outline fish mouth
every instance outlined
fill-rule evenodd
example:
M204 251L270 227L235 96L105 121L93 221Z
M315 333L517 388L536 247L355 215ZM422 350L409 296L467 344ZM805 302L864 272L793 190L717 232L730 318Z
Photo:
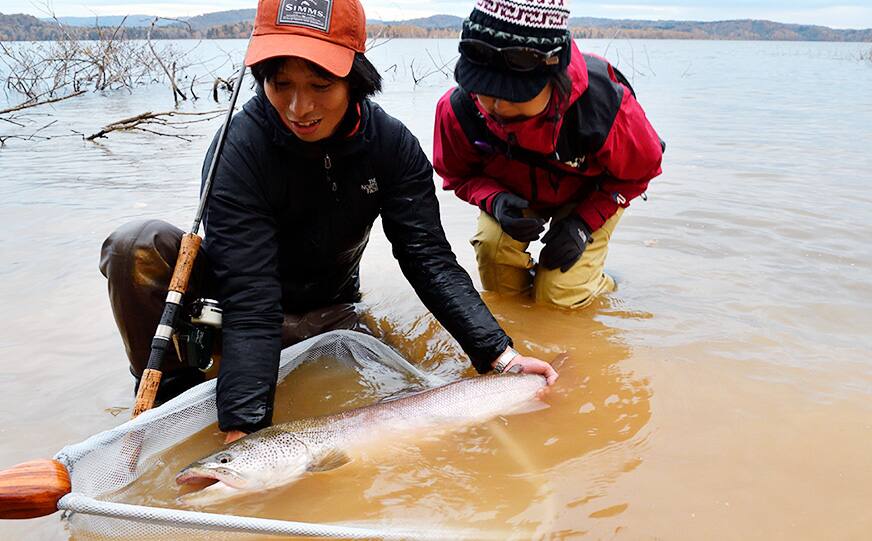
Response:
M190 467L183 470L177 475L175 480L178 485L191 487L192 491L201 490L216 484L222 484L230 488L240 489L245 487L245 482L243 478L234 472L229 471L227 468L222 468L222 472L206 467Z
M203 489L207 487L220 482L220 479L216 476L205 475L191 470L184 470L176 476L175 482L179 485L189 487L191 492Z
M176 500L179 504L195 507L207 507L214 504L236 498L246 494L254 488L239 474L223 467L218 471L207 466L191 466L181 471L176 477L176 482L180 487L179 494Z

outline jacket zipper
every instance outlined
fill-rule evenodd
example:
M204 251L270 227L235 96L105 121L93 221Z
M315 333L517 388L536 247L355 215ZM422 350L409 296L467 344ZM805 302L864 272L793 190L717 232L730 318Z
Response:
M331 191L333 194L335 202L339 202L338 193L338 187L336 181L332 179L330 172L332 168L332 163L331 159L329 155L325 153L324 162L325 176Z

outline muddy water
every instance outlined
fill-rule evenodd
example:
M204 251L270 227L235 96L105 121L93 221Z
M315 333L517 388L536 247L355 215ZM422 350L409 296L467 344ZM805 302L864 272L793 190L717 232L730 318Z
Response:
M219 510L296 520L335 521L419 520L424 523L478 528L522 538L705 539L868 539L872 526L868 503L872 498L872 337L872 243L872 156L872 64L858 60L869 44L630 41L590 41L581 47L608 56L630 75L650 118L668 144L664 175L652 184L649 201L633 203L613 238L607 268L618 278L619 290L576 314L486 295L486 300L521 350L549 360L564 350L570 354L546 410L403 444L402 449L367 455L338 470L312 475L266 498L247 499ZM118 135L95 145L70 138L10 143L0 150L0 296L4 309L0 315L0 466L53 454L64 445L123 422L131 402L131 385L97 265L100 242L119 222L140 217L160 217L186 227L194 210L205 136L189 142L139 135ZM470 374L454 342L427 316L403 279L378 226L362 268L365 300L389 342L420 366L447 378ZM428 71L429 57L451 59L453 42L393 41L371 51L387 80L381 104L410 127L430 152L434 102L451 84L440 72L413 83ZM324 365L305 368L282 391L283 416L308 416L363 404L378 397L354 375ZM124 116L168 108L169 90L151 87L128 94L83 97L48 110L58 121L47 132L87 131ZM142 481L136 501L175 506L171 477L182 463L214 446L219 436L208 430L181 446L169 467ZM440 192L444 226L461 263L475 275L470 238L476 210ZM0 523L2 538L65 539L65 527L56 516L26 523ZM208 45L239 52L239 42L214 42ZM215 122L192 130L206 135L218 128ZM185 108L209 110L203 100Z

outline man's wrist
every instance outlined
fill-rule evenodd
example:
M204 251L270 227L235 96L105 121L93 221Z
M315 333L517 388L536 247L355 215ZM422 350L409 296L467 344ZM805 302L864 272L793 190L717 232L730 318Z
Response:
M498 373L504 372L511 362L521 354L509 345L504 352L500 354L492 364L493 369Z

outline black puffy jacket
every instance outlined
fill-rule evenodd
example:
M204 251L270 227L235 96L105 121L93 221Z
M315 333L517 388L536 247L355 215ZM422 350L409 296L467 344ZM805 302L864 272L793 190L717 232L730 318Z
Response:
M339 302L353 302L359 298L359 265L374 220L381 214L385 233L403 272L423 302L462 347L480 373L490 369L490 364L511 342L482 301L465 270L459 266L442 229L431 166L419 144L406 127L367 99L359 104L359 125L352 135L311 144L301 142L285 126L261 90L232 120L209 198L204 248L215 274L217 293L223 308L223 353L217 389L219 426L223 430L254 430L271 424L280 350L280 335L283 312L298 313ZM204 177L215 148L214 140L204 163Z

